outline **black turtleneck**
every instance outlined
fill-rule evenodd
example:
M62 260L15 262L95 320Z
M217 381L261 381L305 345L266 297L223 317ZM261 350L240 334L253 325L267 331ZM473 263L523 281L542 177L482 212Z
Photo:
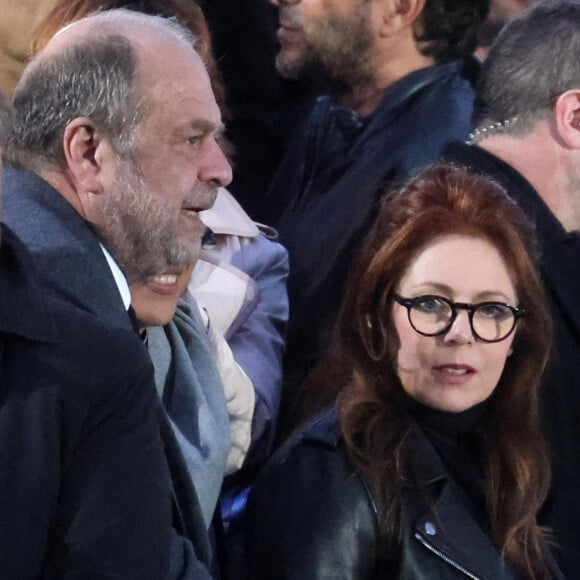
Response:
M487 400L461 412L451 412L438 410L420 403L409 397L407 405L410 416L417 424L428 439L440 457L450 477L472 501L474 509L473 515L483 530L489 529L489 519L486 504L484 486L484 454L481 427L484 414L488 404Z

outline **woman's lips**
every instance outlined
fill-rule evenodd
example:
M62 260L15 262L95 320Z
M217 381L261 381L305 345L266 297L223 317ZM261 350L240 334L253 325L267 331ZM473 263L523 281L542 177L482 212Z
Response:
M454 386L458 385L462 385L468 382L473 377L476 372L474 368L468 365L454 364L444 364L432 367L432 374L437 382L441 384Z

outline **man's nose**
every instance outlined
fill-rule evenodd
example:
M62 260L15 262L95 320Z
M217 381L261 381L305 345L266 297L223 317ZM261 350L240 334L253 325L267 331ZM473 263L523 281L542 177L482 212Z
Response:
M226 187L232 180L232 168L221 147L218 143L214 141L207 152L203 163L199 171L199 177L200 181L213 184L211 185Z

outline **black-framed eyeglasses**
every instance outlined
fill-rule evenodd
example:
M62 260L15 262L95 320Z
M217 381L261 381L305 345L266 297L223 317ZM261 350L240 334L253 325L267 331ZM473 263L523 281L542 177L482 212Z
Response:
M424 336L439 336L445 334L452 326L457 316L459 310L467 310L471 329L475 338L483 342L492 343L504 340L513 332L519 319L523 316L524 310L509 305L501 302L489 301L473 304L453 302L444 297L433 295L423 295L412 298L405 298L399 295L395 294L393 299L407 309L409 322L413 329L418 333Z

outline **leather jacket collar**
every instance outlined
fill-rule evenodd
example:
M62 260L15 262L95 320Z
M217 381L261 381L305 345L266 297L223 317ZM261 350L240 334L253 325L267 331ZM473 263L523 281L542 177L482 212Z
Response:
M417 427L410 441L411 473L402 488L402 542L398 570L414 571L408 577L457 578L517 580L518 576L504 562L498 549L491 540L487 530L483 530L477 523L473 513L473 505L462 489L451 480L439 456L421 430ZM326 412L313 421L300 437L304 443L327 446L340 454L345 454L338 427L337 413L334 409ZM370 486L362 481L378 519L382 510L379 500L372 492ZM442 571L454 569L457 575L450 576ZM385 568L392 575L392 564L388 563ZM554 577L561 578L559 571L555 570Z

